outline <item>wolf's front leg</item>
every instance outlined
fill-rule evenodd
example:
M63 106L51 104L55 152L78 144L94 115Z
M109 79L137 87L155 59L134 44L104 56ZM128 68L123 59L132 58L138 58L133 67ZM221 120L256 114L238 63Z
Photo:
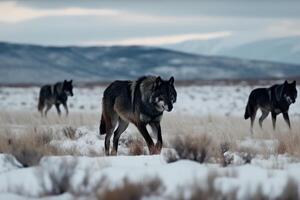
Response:
M157 142L155 146L156 152L158 154L160 154L162 147L163 143L162 139L161 130L160 122L153 122L155 123L150 123L150 125L152 129L153 133L157 135Z
M63 106L66 112L66 116L68 116L69 112L68 109L67 102L65 102L64 101Z
M59 106L61 105L58 103L56 103L55 106L57 110L58 115L61 116L61 112Z
M284 112L283 115L283 117L285 121L288 125L289 129L291 129L291 126L289 117L288 112Z
M144 138L146 142L149 149L150 154L152 155L156 153L155 149L156 149L154 145L153 141L146 128L146 124L144 123L137 123L136 125L138 129Z

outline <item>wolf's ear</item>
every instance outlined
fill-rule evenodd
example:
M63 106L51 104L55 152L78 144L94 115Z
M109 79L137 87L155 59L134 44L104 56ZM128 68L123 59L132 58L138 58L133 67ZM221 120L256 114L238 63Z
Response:
M169 79L169 82L172 86L174 83L174 77L173 76Z
M162 82L162 80L160 76L158 76L155 81L154 87L156 88L160 86Z
M73 80L72 79L68 82L71 83L72 83Z
M296 81L295 80L291 83L295 88L296 86Z
M287 85L288 83L287 79L286 81L285 79L284 85Z
M67 82L67 80L64 80L63 84L65 85Z
M281 101L280 100L282 96L283 90L286 83L285 83L281 85L280 85L275 88L275 96L277 101Z

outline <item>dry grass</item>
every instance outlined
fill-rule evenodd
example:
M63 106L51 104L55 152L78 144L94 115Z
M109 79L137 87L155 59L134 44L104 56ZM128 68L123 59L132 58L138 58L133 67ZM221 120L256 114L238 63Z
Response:
M216 199L233 200L240 199L240 197L238 198L238 188L236 188L231 191L226 193L222 193L219 189L215 187L215 181L219 178L223 178L225 177L230 178L234 178L238 175L233 171L225 173L219 173L216 171L211 171L206 178L205 182L198 182L196 181L192 184L178 189L179 192L172 197L172 199L179 200L183 199L192 200L212 200ZM300 198L300 194L298 190L298 185L296 181L292 178L288 178L286 183L282 190L281 194L275 198L277 200L298 199ZM263 193L261 185L259 185L254 193L248 195L246 199L261 200L267 200L272 198ZM190 192L188 198L185 194L188 189Z
M63 128L63 129L62 131L65 137L70 139L73 140L76 138L76 128L74 128L70 126L71 127L67 127Z
M209 136L205 134L201 134L201 135L194 136L190 135L183 137L181 137L177 136L173 141L171 145L174 148L178 155L179 159L187 159L195 161L202 163L208 160L212 153L211 149L210 149L212 141L212 140Z
M11 129L5 129L0 135L0 153L5 153L14 155L19 162L23 164L24 167L30 166L37 165L43 156L60 155L80 155L80 152L76 149L63 149L58 146L51 145L51 141L60 139L64 140L66 138L58 136L57 131L53 131L52 129L46 128L28 128L21 133L17 133Z
M23 134L17 135L10 131L11 130L6 130L6 134L0 134L0 153L8 153L14 155L20 163L21 162L25 166L37 165L41 157L45 155L49 155L58 154L57 149L56 149L48 144L52 139L52 134L48 131L37 131L37 128L32 130L28 130L28 134Z
M300 122L299 124L300 118L291 118L292 130L290 131L280 115L278 118L276 131L273 131L270 119L265 120L263 130L259 128L257 120L255 126L254 133L252 136L249 129L250 125L250 122L238 117L204 116L205 117L189 116L176 116L170 115L168 119L163 119L162 130L171 134L163 135L168 141L174 141L175 137L186 138L185 140L189 140L188 138L192 138L203 137L200 135L205 135L211 139L211 143L209 149L215 155L216 159L220 159L220 152L225 152L223 148L232 151L239 152L249 158L248 161L257 154L262 155L266 158L272 155L284 154L285 153L300 158ZM247 148L243 148L239 146L240 142L246 139L255 140L259 141L270 140L278 144L274 146L274 149L267 145L263 146L257 150L255 146ZM199 139L198 149L202 146L203 140ZM173 146L172 142L167 142L167 146L171 147ZM194 145L186 143L188 145ZM226 145L222 147L225 143Z
M60 125L76 127L81 126L92 126L99 123L100 116L100 112L98 113L93 113L85 112L87 113L77 112L70 112L69 116L67 117L66 118L63 114L60 118L54 111L53 113L49 113L47 118L42 118L40 114L41 113L35 112L13 111L1 111L0 116L0 127L9 127L17 125L20 126L20 125L25 126L43 126Z
M101 192L97 195L97 199L106 200L120 200L118 199L127 200L139 200L144 198L145 197L156 197L161 196L165 188L162 182L159 178L155 178L147 179L146 177L146 181L140 182L132 182L125 178L121 186L111 189L107 188Z
M277 198L278 200L295 199L300 199L300 194L298 188L298 184L293 178L289 178L287 182L287 183L283 189L283 191L281 195Z
M146 153L144 149L144 141L141 139L138 138L130 140L130 142L128 142L129 152L130 155L145 155Z
M249 126L250 122L238 117L220 116L205 116L201 117L185 115L178 116L167 112L162 121L162 131L164 147L172 147L175 145L178 151L183 152L180 148L189 146L187 151L191 152L196 151L193 159L201 162L211 160L213 156L215 161L222 163L222 153L224 153L224 144L227 144L227 150L239 152L243 153L248 151L248 155L254 155L259 154L267 157L271 155L285 154L286 153L300 158L300 132L299 134L300 127L299 118L295 118L291 117L293 130L289 132L286 125L283 120L279 116L277 125L278 129L274 132L271 126L271 120L268 118L264 123L264 129L260 130L256 121L254 135L250 135ZM12 129L21 132L28 132L27 129L31 130L35 129L50 129L55 126L63 129L64 136L72 140L76 139L76 128L80 126L94 126L99 124L99 116L101 112L93 113L70 113L70 117L58 117L55 112L50 114L48 118L41 118L39 113L10 111L12 112L0 112L0 138L10 134L5 134L6 130ZM274 140L278 142L278 147L271 151L268 147L258 149L242 149L238 147L238 143L247 138L262 140ZM140 155L145 154L143 147L143 141L131 142L127 136L123 135L120 139L120 143L124 140L124 145L130 148L130 154L135 155ZM177 140L177 145L173 143L178 137L182 139ZM197 142L188 142L188 140L193 140L194 137Z
M286 153L296 157L300 158L300 134L295 132L290 132L292 133L284 133L276 135L275 137L278 141L277 153L280 154L284 154Z
M217 199L232 200L236 199L237 194L237 190L233 190L233 191L227 194L224 194L219 190L215 187L215 183L216 179L224 177L228 177L232 178L236 176L235 172L222 174L217 172L217 171L212 170L214 171L210 171L205 181L205 182L194 181L194 182L189 185L185 186L179 188L178 193L178 194L173 195L175 196L171 199L179 200L183 199L192 200L212 200Z
M76 164L78 164L74 161L69 161L71 162L61 162L57 168L56 166L57 171L51 169L48 173L51 185L51 190L44 196L57 195L62 194L66 192L70 192L74 193L74 191L72 185L72 178L74 174ZM41 184L45 192L46 191L47 191L45 184L45 182L42 182ZM44 177L42 172L40 177Z
M24 112L18 111L12 111L8 112L0 112L0 153L9 153L13 155L25 166L37 165L42 156L57 155L81 155L78 149L74 148L66 149L62 149L58 146L50 145L51 140L64 140L67 138L72 140L76 140L76 127L83 126L91 126L98 123L98 118L96 114L71 113L67 119L65 116L60 117L55 114L57 113L50 113L48 118L42 118L39 113ZM93 156L100 155L91 150L90 155Z
M75 169L77 164L75 161L69 161L61 162L58 166L50 168L52 170L45 170L45 169L38 171L37 175L41 177L49 177L51 188L47 187L45 180L41 180L41 186L45 192L40 195L46 197L59 195L65 193L70 193L74 198L85 199L117 200L121 199L128 200L139 200L145 197L157 197L162 195L165 190L163 183L158 177L150 178L144 178L144 182L137 182L131 181L125 177L122 182L122 183L117 186L112 187L111 182L104 176L100 177L96 182L92 180L93 172L88 170L84 172L84 175L78 187L78 183L76 187L75 187L72 181L75 173Z

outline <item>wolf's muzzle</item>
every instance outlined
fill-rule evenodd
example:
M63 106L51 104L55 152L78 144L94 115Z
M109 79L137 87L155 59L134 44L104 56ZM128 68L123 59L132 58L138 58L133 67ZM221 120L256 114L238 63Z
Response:
M295 100L288 96L285 96L285 98L288 104L296 103L295 102Z
M68 91L66 92L67 96L73 96L73 92Z
M171 104L167 105L165 105L164 107L164 111L165 110L168 112L172 111L173 107L173 105Z

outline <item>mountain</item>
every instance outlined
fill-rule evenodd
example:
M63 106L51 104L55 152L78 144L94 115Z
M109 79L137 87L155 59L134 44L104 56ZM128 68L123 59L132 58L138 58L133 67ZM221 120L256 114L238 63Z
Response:
M87 82L104 81L118 79L132 79L147 74L158 74L164 77L168 77L172 75L177 79L186 80L199 79L204 80L227 79L258 79L287 77L300 75L300 66L298 65L232 58L211 56L206 56L184 53L176 51L153 47L137 46L88 47L78 47L72 46L60 47L29 45L5 43L0 43L0 83L4 84L25 83L49 83L66 79L72 79L78 82Z
M189 53L219 56L226 56L247 59L263 60L267 61L300 64L300 37L298 36L278 38L268 39L255 40L247 43L243 42L238 42L237 41L242 39L231 36L232 37L215 39L205 41L201 40L192 40L186 41L179 43L170 45L166 45L165 48L184 52ZM238 44L234 44L236 42Z

